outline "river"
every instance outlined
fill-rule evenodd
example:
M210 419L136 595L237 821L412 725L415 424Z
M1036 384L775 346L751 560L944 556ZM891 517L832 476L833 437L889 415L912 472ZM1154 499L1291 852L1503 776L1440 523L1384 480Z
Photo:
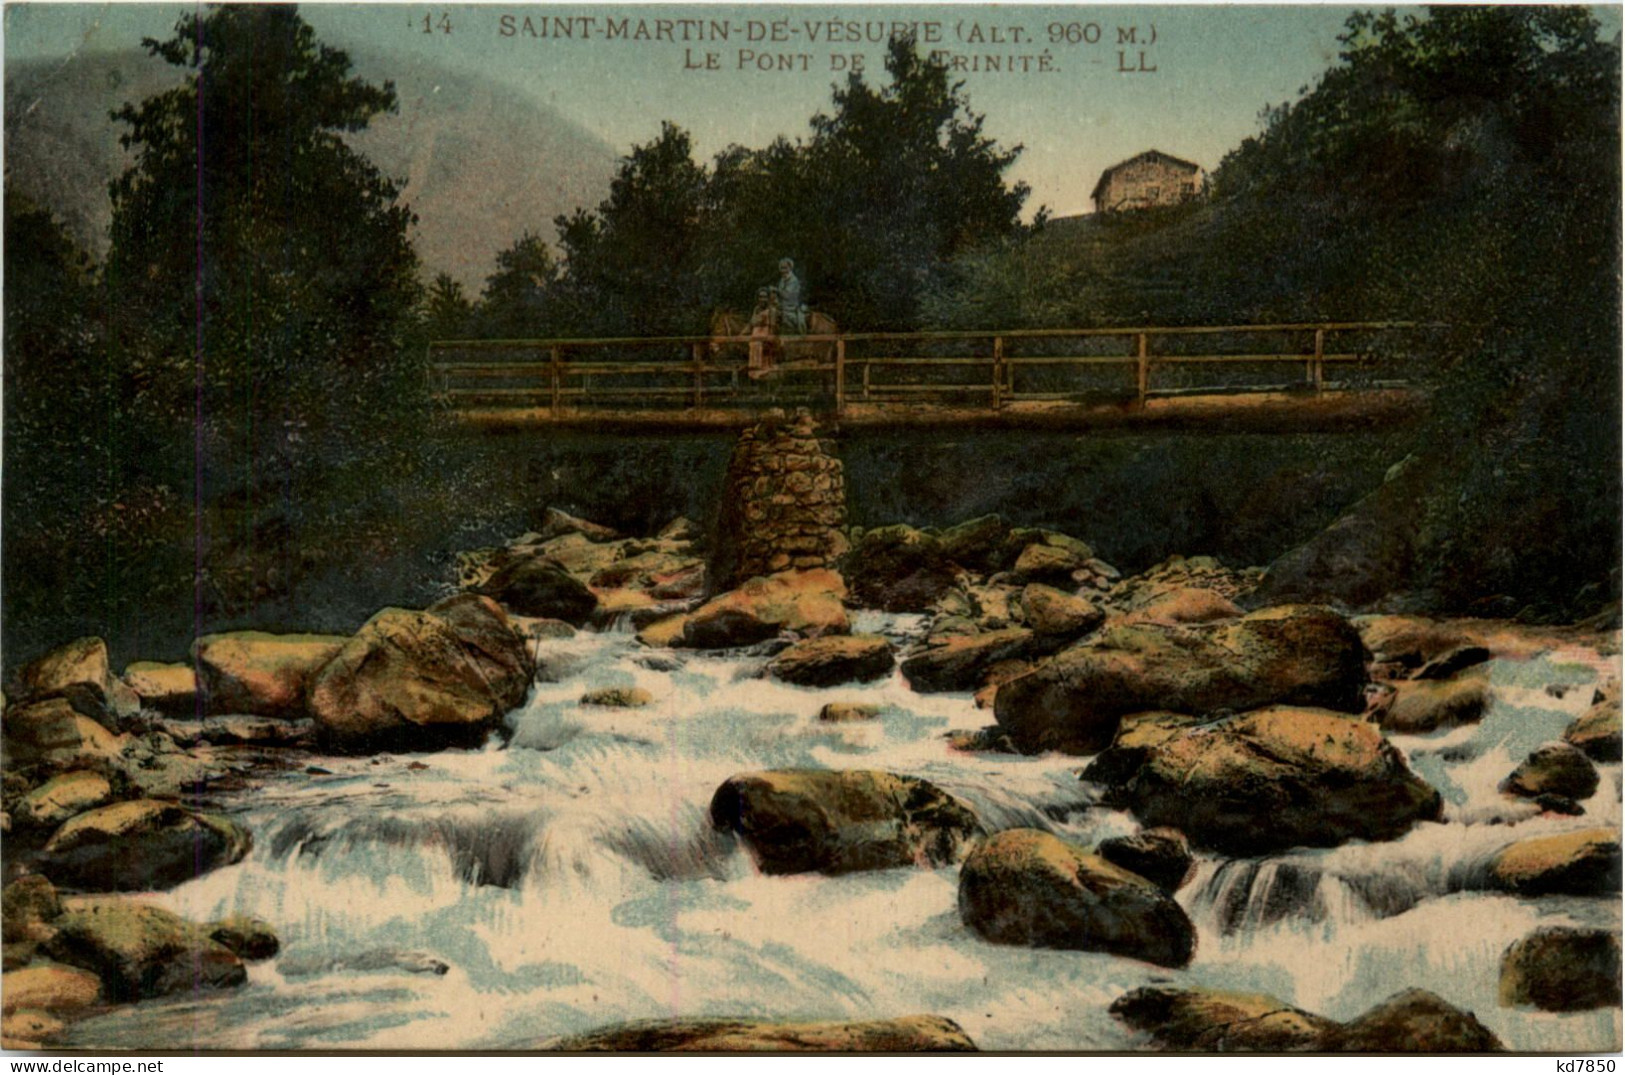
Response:
M1419 985L1474 1013L1514 1051L1613 1049L1621 1034L1618 1008L1559 1015L1497 1006L1500 953L1538 924L1620 925L1616 899L1525 898L1480 891L1488 856L1517 838L1620 823L1621 766L1607 763L1583 817L1539 816L1495 787L1536 744L1553 739L1587 706L1602 661L1582 650L1491 664L1494 704L1480 725L1393 740L1447 801L1444 824L1422 824L1398 841L1230 861L1204 855L1178 897L1198 928L1197 956L1179 971L1110 955L992 946L965 928L956 912L957 868L886 870L838 877L761 875L735 837L712 830L707 809L716 786L738 771L797 766L882 769L924 777L967 801L990 827L1038 826L1085 846L1138 828L1131 815L1094 805L1094 788L1076 778L1087 758L955 752L943 735L993 722L966 694L916 695L901 678L820 691L757 678L764 657L647 650L617 629L544 644L558 682L542 682L483 749L419 755L308 757L223 796L223 807L255 833L247 859L147 899L197 920L247 913L273 922L284 943L278 958L251 966L245 988L134 1004L73 1025L70 1046L170 1050L500 1049L637 1018L725 1015L804 1020L939 1014L956 1020L982 1049L1087 1051L1144 1048L1144 1040L1106 1012L1123 992L1154 981L1261 992L1337 1019L1349 1019L1402 988ZM655 700L640 710L580 706L586 689L642 686ZM853 630L882 630L903 642L923 629L919 617L857 613ZM882 705L873 722L827 725L816 714L832 699Z

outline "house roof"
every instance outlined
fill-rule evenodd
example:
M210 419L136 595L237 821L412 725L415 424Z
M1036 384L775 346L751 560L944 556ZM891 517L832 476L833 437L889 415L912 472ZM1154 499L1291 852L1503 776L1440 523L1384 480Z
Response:
M1109 177L1126 166L1151 159L1155 159L1194 172L1201 172L1201 166L1193 162L1179 158L1155 149L1150 149L1104 169L1091 194L1091 199L1098 198Z

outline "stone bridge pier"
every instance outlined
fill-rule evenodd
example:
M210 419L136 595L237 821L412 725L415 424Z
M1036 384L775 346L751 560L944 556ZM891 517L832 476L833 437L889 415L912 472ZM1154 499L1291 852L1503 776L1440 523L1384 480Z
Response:
M788 416L781 410L769 411L762 421L741 433L732 452L724 482L722 500L712 539L709 586L713 593L729 589L751 577L783 571L832 567L849 548L843 529L846 523L846 491L842 463L832 442L821 437L811 413L803 408Z

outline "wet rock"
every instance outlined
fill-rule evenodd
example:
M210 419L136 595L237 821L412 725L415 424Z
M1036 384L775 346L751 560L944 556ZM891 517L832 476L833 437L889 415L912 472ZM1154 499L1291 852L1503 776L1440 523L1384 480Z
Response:
M982 673L983 685L973 694L973 702L977 709L992 709L996 704L997 692L1003 684L1029 672L1035 666L1033 661L1021 659L1009 659L994 662Z
M979 843L961 869L958 902L962 922L994 943L1107 952L1175 967L1188 963L1195 949L1195 930L1182 909L1156 884L1046 833L1026 828L1003 831Z
M208 937L246 961L255 962L274 957L280 948L280 941L272 926L262 920L246 916L234 916L209 924Z
M96 975L83 969L46 961L42 961L21 969L7 971L0 978L0 997L3 1001L3 1012L8 1015L20 1009L72 1015L94 1006L100 1001L101 983Z
M995 726L971 730L954 730L946 734L950 749L968 752L985 752L1015 754L1020 753L1008 736Z
M688 614L678 613L653 621L638 630L636 636L639 643L649 647L668 648L683 645L685 638L685 634L689 618Z
M1009 525L998 514L990 514L960 523L941 532L938 537L943 552L947 558L963 568L985 575L1007 568L1010 563L1007 547L1010 531Z
M241 986L246 980L246 970L240 957L208 936L207 927L186 920L166 910L127 899L89 897L68 900L43 951L59 962L88 970L100 977L104 996L113 1001L128 1001L173 994Z
M240 861L251 847L250 833L228 819L190 810L175 804L147 799L114 804L77 815L59 827L46 844L40 862L41 871L55 883L87 892L163 890L225 865Z
M1333 1020L1292 1007L1273 997L1198 988L1190 989L1153 985L1132 991L1116 1000L1108 1010L1131 1028L1148 1033L1155 1046L1166 1050L1215 1053L1253 1051L1278 1052L1318 1051L1326 1034L1338 1026Z
M156 723L154 727L182 745L191 746L201 743L213 745L253 745L267 747L289 747L307 744L315 735L315 722L309 718L293 720L248 716L216 716L197 721L168 720Z
M697 541L703 537L703 530L698 524L684 516L678 516L659 530L657 534L657 539L667 541L691 542Z
M1510 945L1502 956L1498 996L1502 1006L1531 1005L1541 1010L1565 1012L1601 1008L1618 1008L1621 1004L1621 948L1619 934L1607 930L1558 926L1541 927Z
M1533 797L1533 802L1539 807L1541 811L1569 816L1581 816L1586 812L1581 805L1571 798L1561 795L1550 793L1543 793Z
M1189 876L1194 862L1187 839L1182 832L1169 828L1152 828L1131 836L1110 838L1100 843L1097 852L1102 858L1151 881L1169 893L1177 891Z
M500 608L487 598L465 593L420 611L388 608L374 615L321 671L311 688L309 705L321 739L334 749L364 751L398 745L420 750L478 742L509 711L523 703L536 668L530 654Z
M498 569L479 591L522 616L556 619L577 626L587 623L600 601L587 585L553 559L535 556L515 560Z
M1465 633L1457 627L1416 616L1378 615L1355 618L1355 623L1374 663L1409 670L1418 669L1433 660L1469 644Z
M1312 606L1285 606L1263 610L1228 623L1182 626L1108 624L1089 639L1038 665L1033 671L1001 686L995 707L996 717L1025 752L1057 750L1090 755L1109 745L1121 715L1157 708L1199 714L1279 703L1361 712L1365 674L1362 644L1351 625L1335 612Z
M1491 887L1526 896L1554 895L1617 896L1621 888L1621 852L1618 832L1611 829L1589 829L1552 836L1529 838L1513 843L1495 855L1489 865L1488 880Z
M530 643L537 643L575 638L577 632L576 628L561 620L517 615L508 615L509 623L520 637Z
M823 706L817 718L822 722L831 723L848 723L872 721L878 717L882 708L876 705L852 702L830 702Z
M1491 702L1490 688L1484 680L1475 677L1443 681L1421 680L1402 681L1394 684L1391 699L1378 712L1378 723L1384 731L1397 734L1420 734L1476 723L1482 719Z
M1019 601L1024 612L1026 625L1038 636L1060 638L1073 638L1091 631L1104 621L1105 615L1089 600L1057 588L1034 582L1021 591Z
M112 730L117 730L123 720L138 713L140 703L135 694L111 673L107 645L99 637L84 637L59 647L24 667L19 674L17 701L35 701L52 697L66 698L76 710Z
M1430 991L1412 988L1398 993L1360 1016L1331 1030L1324 1039L1322 1050L1332 1052L1423 1053L1486 1052L1501 1051L1504 1047L1497 1037L1470 1012L1457 1008Z
M61 1019L49 1013L32 1009L22 1009L0 1016L0 1046L10 1050L22 1050L29 1051L47 1048L54 1044L66 1030L67 1024Z
M1490 660L1492 655L1489 649L1480 645L1469 644L1456 646L1428 660L1412 677L1418 680L1448 680L1465 670L1482 664Z
M39 767L47 771L64 771L77 768L95 768L119 764L126 740L116 735L94 720L78 712L68 700L59 697L33 703L13 705L5 711L4 724L7 760L13 765Z
M0 891L0 934L4 941L3 965L8 969L24 965L31 960L38 945L49 939L54 933L53 921L62 913L62 903L54 887L44 876L31 874L17 879Z
M123 680L136 694L145 707L170 715L188 715L198 711L198 681L195 669L191 665L154 662L135 662L126 667Z
M606 687L585 692L580 699L580 704L591 706L621 708L640 708L650 705L654 701L652 694L643 688L633 687Z
M717 596L690 614L683 630L684 645L697 648L723 648L743 646L773 638L783 633L803 638L849 633L848 619L842 603L847 591L841 576L829 570L821 569L751 578L735 590Z
M1566 729L1562 736L1565 741L1578 748L1594 761L1617 762L1621 761L1621 702L1617 692L1610 697L1606 696L1598 700Z
M513 1046L518 1049L575 1052L878 1052L896 1053L977 1051L974 1044L955 1021L936 1016L918 1015L875 1021L798 1023L780 1023L749 1019L689 1019L655 1020L620 1024L582 1034Z
M1374 726L1335 712L1272 706L1209 726L1190 727L1144 747L1117 746L1101 755L1083 776L1110 785L1112 801L1128 807L1147 826L1170 826L1184 832L1195 845L1234 855L1266 854L1296 846L1335 846L1353 838L1374 841L1396 839L1419 821L1439 819L1441 808L1440 794L1410 771L1401 755Z
M1059 535L1049 535L1043 540L1027 545L1017 556L1011 568L1011 573L1015 580L1027 584L1045 584L1065 589L1076 586L1075 573L1087 571L1089 562L1093 559L1093 551L1084 543Z
M864 607L893 612L926 612L945 594L956 586L961 572L937 537L909 526L896 525L867 529L842 562L842 569L855 599Z
M1504 793L1529 798L1536 798L1543 795L1556 795L1577 801L1586 799L1596 792L1600 777L1594 766L1582 751L1565 742L1551 742L1538 747L1501 783L1500 790Z
M792 769L741 774L730 778L716 792L709 811L714 827L737 833L749 846L762 872L771 874L818 873L833 875L857 871L912 866L936 867L955 861L982 828L977 816L966 805L924 780L880 771Z
M1004 630L970 634L941 634L933 636L923 647L905 654L901 663L902 673L916 692L972 691L983 685L991 668L1000 662L1018 658L1027 653L1033 644L1033 632L1025 628L1009 628Z
M896 663L890 642L880 635L823 636L800 641L781 652L767 665L767 674L782 681L800 686L827 687L852 682L867 682L887 677Z
M423 952L388 948L378 948L337 957L321 954L305 953L287 956L278 961L275 969L286 978L300 978L339 972L377 973L382 972L399 972L412 974L442 976L449 972L450 966L442 960Z
M242 714L289 718L306 717L306 694L318 671L332 659L349 640L341 636L297 634L277 635L254 631L242 631L202 636L195 640L191 650L205 713L213 715Z
M23 797L13 811L17 823L36 828L53 828L76 815L103 805L113 798L114 790L108 778L98 771L76 770L53 777Z

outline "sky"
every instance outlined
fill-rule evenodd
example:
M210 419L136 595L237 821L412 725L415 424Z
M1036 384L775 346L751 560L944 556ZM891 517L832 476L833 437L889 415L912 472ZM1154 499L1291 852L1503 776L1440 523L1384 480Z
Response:
M806 136L811 115L829 108L831 86L848 78L853 54L861 54L870 81L881 81L884 45L869 38L909 22L927 47L962 59L961 79L973 110L986 116L985 134L1025 150L1009 175L1032 186L1029 212L1043 204L1060 216L1087 211L1089 194L1102 168L1152 147L1212 168L1228 150L1257 130L1260 109L1292 99L1337 59L1337 33L1354 7L1328 4L1257 6L1047 6L956 4L865 5L601 4L462 5L306 4L300 10L326 44L395 52L404 64L420 57L483 74L546 103L622 152L655 136L666 119L693 133L697 151L707 157L730 144L762 146L777 136ZM4 23L6 58L31 59L133 47L142 36L167 37L184 6L172 4L31 4L7 4ZM1607 35L1619 31L1620 8L1597 9Z

